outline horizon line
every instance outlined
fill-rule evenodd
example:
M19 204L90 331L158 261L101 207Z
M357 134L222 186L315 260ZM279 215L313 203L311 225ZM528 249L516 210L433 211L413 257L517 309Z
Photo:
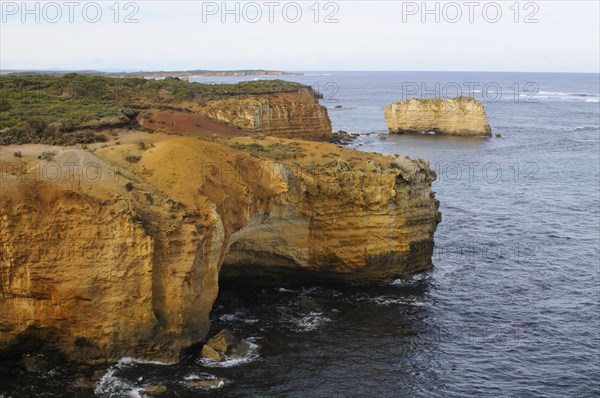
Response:
M600 77L600 68L596 71L571 71L539 70L452 70L435 70L431 69L411 70L398 70L376 69L369 70L365 69L326 69L294 70L259 68L206 69L198 68L174 70L164 69L128 69L113 68L91 69L49 68L36 69L20 68L4 68L0 67L0 72L87 72L120 73L151 73L164 72L168 73L179 72L202 71L207 72L224 72L257 71L278 72L291 73L322 72L434 72L481 73L568 73L591 74L598 74Z

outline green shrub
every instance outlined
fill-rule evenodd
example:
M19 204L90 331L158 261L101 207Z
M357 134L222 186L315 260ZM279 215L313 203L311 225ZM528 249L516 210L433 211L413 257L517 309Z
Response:
M56 154L56 152L52 151L45 151L40 154L39 159L48 161L52 161L54 158Z

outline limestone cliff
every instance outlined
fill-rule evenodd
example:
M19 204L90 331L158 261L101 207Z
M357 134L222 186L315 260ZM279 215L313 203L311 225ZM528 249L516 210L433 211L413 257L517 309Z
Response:
M391 133L425 133L431 131L440 134L463 136L491 136L491 130L484 107L481 103L470 97L461 96L453 99L412 99L393 103L385 108L384 113L388 128Z
M122 135L116 143L91 145L89 150L35 145L20 148L20 158L13 157L14 148L1 147L0 245L0 349L11 348L24 339L40 337L79 361L111 361L125 355L175 361L181 349L207 336L210 309L217 295L219 272L230 275L293 272L356 280L371 280L407 274L430 267L433 234L441 216L430 185L435 176L424 161L369 154L324 143L268 138L256 141L250 138L230 138L219 142L161 134L132 133Z
M332 126L325 107L319 104L316 95L312 89L304 88L288 92L278 92L267 94L257 94L250 96L237 96L229 98L212 100L202 103L182 102L180 105L191 110L200 115L229 124L238 128L271 136L310 139L327 139L332 137Z
M281 274L291 270L320 276L356 280L380 280L426 269L430 266L434 232L439 218L436 201L431 190L431 184L436 175L429 170L427 162L421 160L395 159L377 155L357 156L357 152L328 145L321 148L325 155L313 153L309 156L296 158L291 164L285 160L281 161L285 172L286 190L271 201L269 212L258 213L242 228L235 233L224 261L222 275ZM268 139L261 141L267 148L277 147L277 140ZM249 146L250 138L236 138L234 142ZM310 147L301 146L309 153Z

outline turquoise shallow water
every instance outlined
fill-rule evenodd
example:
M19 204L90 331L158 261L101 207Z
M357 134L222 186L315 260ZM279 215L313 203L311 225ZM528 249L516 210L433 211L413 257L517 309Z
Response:
M126 360L111 369L95 391L98 396L134 395L144 384L166 384L169 396L285 397L378 396L591 397L600 395L600 308L599 249L600 131L599 76L592 74L385 72L318 72L285 78L313 85L323 91L335 131L340 129L363 134L351 145L361 150L426 158L439 175L434 185L444 218L435 235L434 270L411 280L372 285L299 284L260 286L249 281L224 283L212 315L214 332L224 327L256 344L256 352L246 361L228 363L229 367L212 367L192 359L177 365L142 364ZM431 90L454 82L463 87L469 82L501 88L502 96L496 103L474 91L484 102L494 132L502 133L502 138L481 139L393 136L381 141L377 133L386 132L382 107L404 96L403 87L412 82ZM15 382L21 391L72 394L59 383L71 372L66 366L51 377ZM225 385L212 391L194 391L185 386L186 377L225 377ZM241 78L213 77L197 81L234 82ZM308 298L313 306L308 310L300 304ZM520 87L515 100L514 82Z

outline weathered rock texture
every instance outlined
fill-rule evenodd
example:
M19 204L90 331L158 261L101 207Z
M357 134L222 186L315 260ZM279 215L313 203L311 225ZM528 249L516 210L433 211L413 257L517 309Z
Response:
M328 139L332 137L332 126L325 107L319 104L315 92L307 88L289 92L276 92L278 93L235 97L209 101L205 103L193 103L187 102L179 104L198 114L248 131L261 133L265 135L290 138L317 139Z
M424 161L369 154L324 143L268 138L256 141L251 138L230 138L222 142L162 134L131 133L119 137L119 145L98 144L89 150L35 145L19 147L23 158L13 157L14 148L0 148L2 165L0 207L0 349L9 348L25 338L38 337L50 342L74 359L106 361L131 356L175 361L181 349L205 338L209 327L209 313L217 294L219 273L238 274L296 272L355 280L371 280L407 274L430 267L433 235L440 216L430 185L435 176ZM55 151L52 161L39 159L41 152ZM248 154L259 149L260 158Z
M453 99L412 99L393 103L385 108L384 113L389 132L398 134L409 133L418 134L432 131L439 134L462 136L491 136L491 130L484 107L481 103L470 97L461 96Z
M350 155L355 151L342 151L334 146L321 147L325 156L313 152L308 156L298 158L284 170L286 190L271 201L269 211L256 213L245 226L236 232L224 261L222 273L227 276L263 273L271 275L291 270L295 270L343 279L384 279L425 269L430 265L433 233L438 220L437 203L431 191L431 183L435 177L425 161L382 157L371 155L366 157ZM237 138L235 142L251 142L250 138ZM267 145L273 139L266 139Z

